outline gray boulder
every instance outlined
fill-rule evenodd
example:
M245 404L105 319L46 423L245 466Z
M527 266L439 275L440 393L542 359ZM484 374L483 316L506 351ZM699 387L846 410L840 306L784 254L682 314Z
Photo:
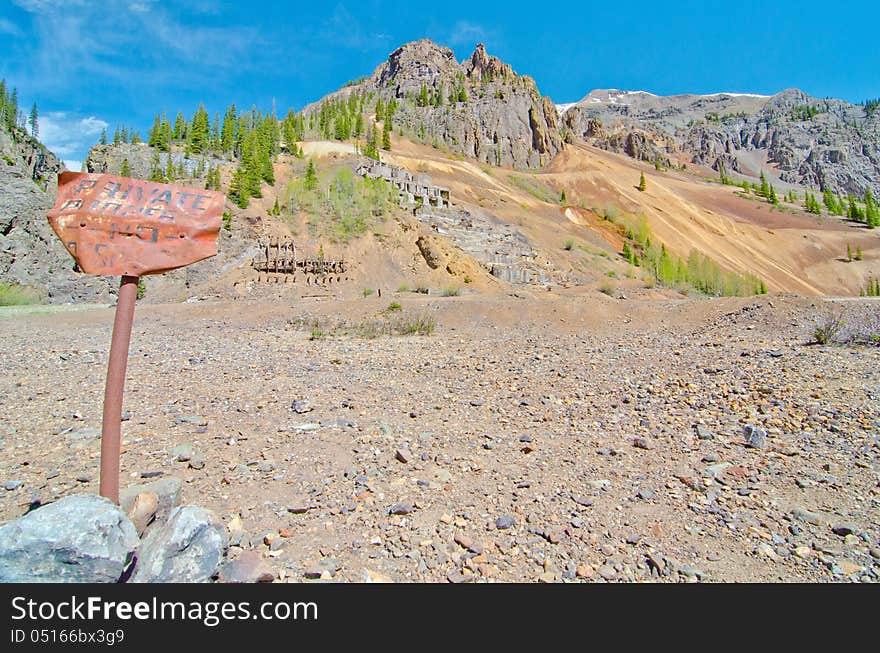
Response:
M207 582L216 574L228 544L226 530L213 513L197 506L182 506L172 510L166 523L150 530L137 552L137 561L132 581L138 583L157 582L166 583L185 582L192 583Z
M96 495L73 495L44 506L0 527L0 582L116 582L120 580L128 560L138 544L138 536L134 526L122 510L107 499Z
M762 449L766 447L767 441L767 431L758 425L746 424L743 429L746 445L753 448Z

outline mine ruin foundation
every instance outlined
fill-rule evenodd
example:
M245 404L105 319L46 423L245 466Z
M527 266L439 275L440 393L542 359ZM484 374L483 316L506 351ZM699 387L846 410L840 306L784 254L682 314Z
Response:
M296 283L299 279L309 285L328 285L346 280L347 264L343 259L327 259L322 256L314 258L298 258L296 245L292 239L262 239L258 245L259 253L252 261L252 268L259 273L257 281L264 281L268 283Z

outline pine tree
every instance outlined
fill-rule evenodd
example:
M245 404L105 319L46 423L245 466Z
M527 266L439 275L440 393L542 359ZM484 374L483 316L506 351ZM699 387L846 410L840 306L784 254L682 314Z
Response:
M131 173L130 166L128 159L124 158L121 165L120 169L119 176L124 177L131 177Z
M378 125L374 124L372 127L367 130L367 142L363 150L364 155L375 160L380 160L378 145Z
M162 126L162 122L158 113L154 118L153 124L150 130L148 138L148 145L154 147L158 150L163 152L168 150L168 145Z
M854 196L849 195L848 200L848 204L847 215L848 219L859 222L865 221L865 215L857 203Z
M243 165L239 164L233 174L229 187L229 191L228 195L230 200L234 202L238 207L243 209L248 207L249 203L249 198L246 186L247 182L246 177L246 172Z
M31 136L36 139L39 137L38 112L37 104L38 103L34 102L28 119L31 131Z
M775 189L772 184L769 187L769 195L768 199L770 203L775 205L779 204L779 202Z
M114 145L118 145L121 141L121 138L120 129L118 125L117 126L114 133L113 142Z
M865 220L868 227L872 229L880 225L880 211L874 199L870 188L866 188L864 197L865 209Z
M823 192L823 202L829 214L834 215L838 215L838 208L837 203L833 194L830 189L826 188Z
M172 132L171 125L167 118L166 111L163 109L160 127L162 143L164 144L164 151L170 151L170 147L172 139Z
M10 131L17 127L18 123L18 93L17 88L13 88L9 104L7 108L7 125Z
M763 169L760 174L760 188L758 194L764 197L769 199L770 187L763 171Z
M100 140L101 141L99 141L101 145L106 145L107 143L107 139L106 128L104 128L101 133Z
M308 163L304 179L304 188L309 191L317 189L318 183L316 171L311 158Z
M383 124L382 150L391 151L391 138L390 140L391 123L386 112L386 118Z
M194 153L202 153L207 151L210 138L210 133L209 116L202 102L193 117L189 131L189 135L188 142L190 147L190 151Z
M174 124L173 137L175 141L181 141L186 139L187 135L187 128L188 126L186 120L183 115L182 112L178 111Z
M863 253L861 247L862 246L857 246L855 256L855 260L860 261L863 259Z
M647 186L646 179L643 171L641 174L640 181L638 186L638 190L643 192L646 191Z
M151 164L149 177L149 181L164 183L166 180L163 173L158 152L155 152Z

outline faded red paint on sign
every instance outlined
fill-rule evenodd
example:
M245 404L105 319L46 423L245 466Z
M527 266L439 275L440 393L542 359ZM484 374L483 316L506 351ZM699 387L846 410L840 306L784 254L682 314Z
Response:
M57 204L47 214L53 229L84 272L91 274L137 276L159 273L184 266L215 255L225 197L222 193L102 174L64 172L59 175Z

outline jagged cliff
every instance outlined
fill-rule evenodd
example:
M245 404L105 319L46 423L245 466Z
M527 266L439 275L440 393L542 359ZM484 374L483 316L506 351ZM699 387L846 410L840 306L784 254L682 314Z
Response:
M0 280L21 285L31 289L44 301L53 302L84 301L107 301L112 293L112 286L109 279L84 275L74 271L75 264L49 226L46 214L54 203L57 190L57 174L64 166L39 142L18 128L11 132L0 128Z
M563 147L557 112L551 100L542 96L531 77L516 74L511 66L488 54L481 43L470 57L459 65L452 50L424 39L401 46L366 79L328 96L325 100L354 92L371 94L384 101L395 99L397 103L393 126L425 142L492 165L528 168L538 168L550 161ZM435 101L420 104L419 96L423 92ZM305 108L306 113L317 110L320 102Z
M880 112L869 113L865 107L834 99L817 99L797 89L789 89L770 97L743 94L685 95L662 97L643 92L595 91L564 111L561 123L574 135L604 148L624 153L642 160L666 162L677 154L696 164L756 177L764 166L771 169L785 182L861 196L869 186L876 197L880 190Z

